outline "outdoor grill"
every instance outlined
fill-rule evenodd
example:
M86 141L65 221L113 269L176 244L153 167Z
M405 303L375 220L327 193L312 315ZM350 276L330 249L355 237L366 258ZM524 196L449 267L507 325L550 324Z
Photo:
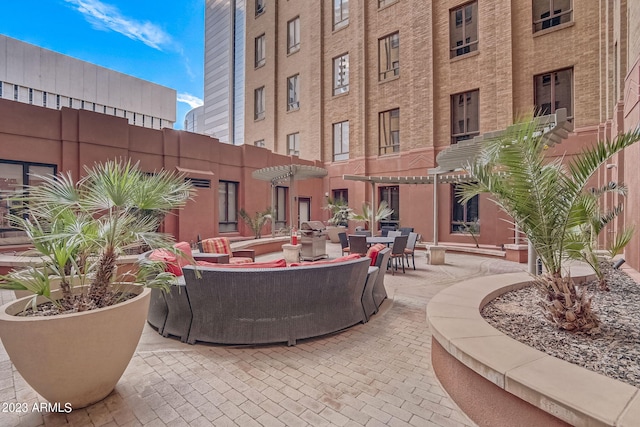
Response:
M315 261L315 260L328 257L326 250L326 229L324 224L320 221L306 221L301 223L300 230L301 258L304 260L308 260Z

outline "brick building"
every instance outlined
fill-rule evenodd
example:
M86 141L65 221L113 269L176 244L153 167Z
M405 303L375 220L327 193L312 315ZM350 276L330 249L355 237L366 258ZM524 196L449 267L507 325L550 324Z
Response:
M368 176L421 176L436 165L436 155L451 145L478 135L504 129L520 116L536 108L547 114L566 107L574 131L550 153L569 157L594 140L636 127L638 120L638 68L640 29L628 23L638 22L640 6L636 1L582 2L567 0L534 0L529 2L491 1L465 1L384 0L368 1L330 0L311 2L300 0L254 0L246 4L245 143L264 146L276 152L322 161L330 176L324 181L325 194L346 198L357 211L362 200L372 199L367 183L342 180L344 173ZM468 234L461 233L462 225L480 221L480 243L494 245L512 243L515 235L491 202L484 197L463 206L455 201L453 184L439 186L438 233L442 241L472 243ZM432 185L378 185L376 199L388 200L395 212L392 222L413 227L428 241L433 235ZM624 174L623 158L599 175L598 180L638 181L638 177ZM637 198L628 197L629 210L640 208ZM637 259L640 248L637 241L629 247ZM628 222L635 223L635 217L626 216Z

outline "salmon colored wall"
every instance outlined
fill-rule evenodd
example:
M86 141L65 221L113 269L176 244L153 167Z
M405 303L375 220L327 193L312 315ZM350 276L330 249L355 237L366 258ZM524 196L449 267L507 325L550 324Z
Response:
M243 207L251 213L271 205L270 183L253 179L251 173L263 167L295 163L320 166L315 163L273 153L261 148L223 144L208 136L170 129L156 130L129 125L125 119L87 111L64 108L59 111L21 103L0 99L0 159L7 160L37 162L57 165L60 172L71 172L74 177L80 177L84 166L111 159L128 158L139 162L142 170L151 172L162 169L181 171L188 178L211 179L211 188L197 188L195 198L182 209L167 217L163 230L174 235L178 240L195 241L198 234L203 238L218 235L218 179L239 182L238 208ZM297 182L299 194L312 199L312 219L320 218L323 195L322 180L312 179ZM239 218L238 232L224 234L231 237L254 236ZM271 232L266 226L263 234Z

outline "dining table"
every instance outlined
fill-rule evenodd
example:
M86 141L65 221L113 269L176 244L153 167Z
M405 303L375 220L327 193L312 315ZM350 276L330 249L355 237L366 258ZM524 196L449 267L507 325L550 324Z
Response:
M374 236L372 237L368 237L367 236L366 241L368 245L372 245L380 243L384 244L388 247L394 243L395 237L378 236Z

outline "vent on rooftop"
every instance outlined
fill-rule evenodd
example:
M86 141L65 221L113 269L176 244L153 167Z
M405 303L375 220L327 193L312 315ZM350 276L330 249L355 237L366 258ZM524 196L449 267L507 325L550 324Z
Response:
M211 181L208 179L188 178L186 180L190 181L194 187L199 188L211 188Z

